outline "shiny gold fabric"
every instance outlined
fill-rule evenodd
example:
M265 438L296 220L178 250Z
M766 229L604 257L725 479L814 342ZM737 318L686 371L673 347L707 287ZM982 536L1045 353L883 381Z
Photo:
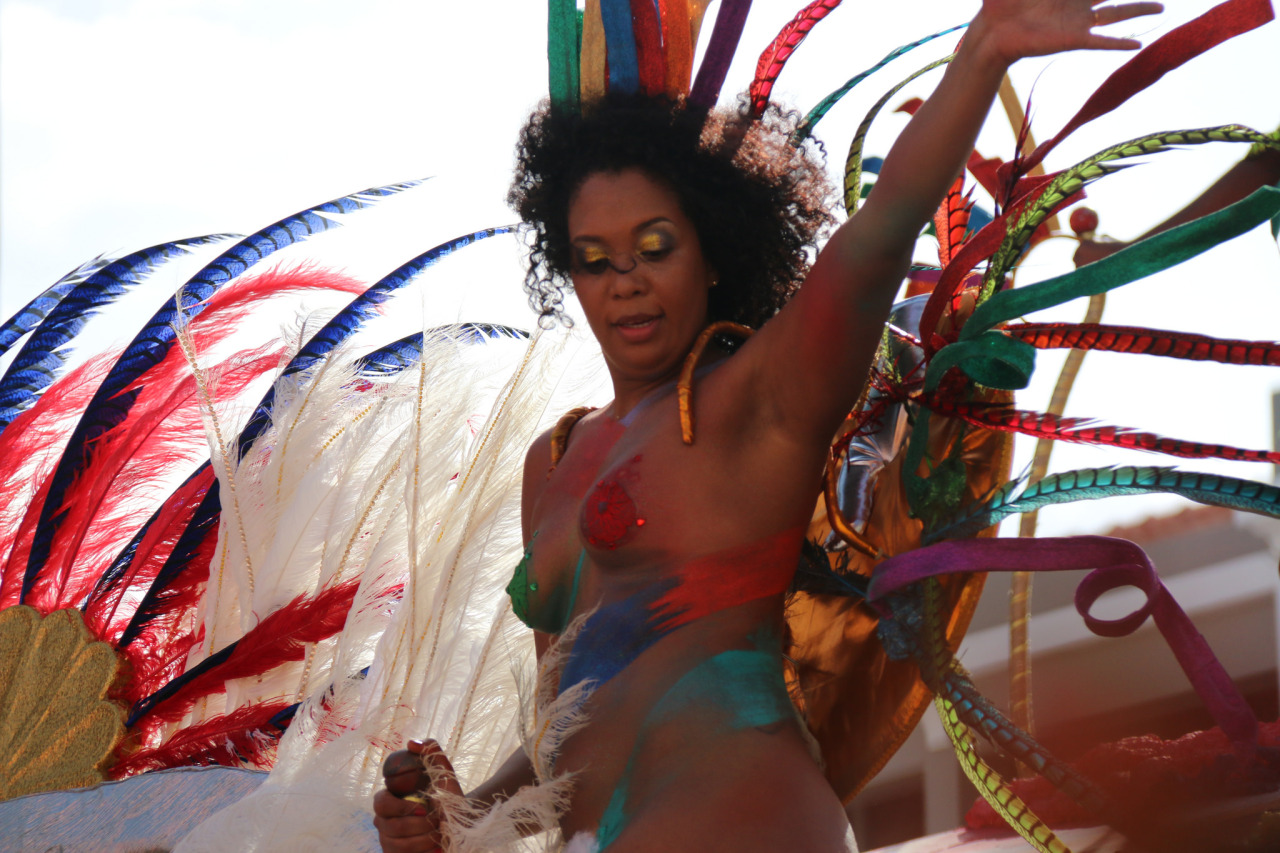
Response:
M792 695L822 749L826 775L841 799L847 802L880 770L911 732L932 698L913 661L890 661L876 636L877 615L866 603L841 596L795 593L788 605L789 657L793 664L788 674ZM962 438L970 499L977 500L1008 477L1012 448L1010 435L971 428L964 430L959 422L936 416L930 419L930 452L934 459L944 458L959 434ZM865 536L889 556L920 547L921 523L909 517L902 479L903 451L882 471L875 488L874 505ZM952 608L947 635L952 649L957 648L971 620L986 577L982 573L941 578ZM851 551L848 569L869 577L873 559ZM808 535L822 541L830 530L821 504ZM994 535L995 527L979 535Z

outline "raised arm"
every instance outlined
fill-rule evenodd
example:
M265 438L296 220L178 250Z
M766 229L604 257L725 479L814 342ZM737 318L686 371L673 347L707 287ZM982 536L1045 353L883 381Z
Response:
M1095 34L1094 28L1161 11L1159 3L1139 2L1094 7L1089 0L985 0L935 92L918 111L888 153L876 183L864 206L830 238L797 297L747 345L755 350L750 358L764 396L759 413L783 434L798 442L826 441L854 401L874 353L887 312L909 265L914 242L967 160L1009 65L1021 58L1077 49L1132 50L1139 42Z

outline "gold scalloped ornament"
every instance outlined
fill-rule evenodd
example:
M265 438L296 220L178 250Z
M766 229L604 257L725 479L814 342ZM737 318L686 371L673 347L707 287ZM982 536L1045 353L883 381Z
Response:
M77 608L56 611L43 618L34 608L19 605L0 611L0 801L32 793L88 786L105 781L104 769L124 731L121 709L105 698L120 665L116 654L109 644L93 640Z

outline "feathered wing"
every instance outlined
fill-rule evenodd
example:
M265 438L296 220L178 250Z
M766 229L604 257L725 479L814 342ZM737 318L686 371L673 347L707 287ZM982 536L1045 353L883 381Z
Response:
M410 183L373 188L312 207L286 218L242 240L209 263L189 281L144 325L103 379L71 435L41 503L31 508L37 518L26 560L23 588L24 597L42 576L64 522L71 488L94 457L94 444L128 419L139 390L129 391L144 373L163 361L174 343L174 325L182 315L191 321L204 311L208 301L222 286L279 249L341 224L333 216L364 208L381 198L404 190ZM66 566L57 566L52 571L65 573Z
M209 631L233 636L246 605L258 610L271 606L266 577L290 589L350 576L360 580L345 628L333 641L316 645L291 671L289 690L301 699L269 780L255 796L213 820L186 841L183 850L214 849L232 836L238 849L279 850L262 815L288 809L290 825L314 827L311 839L339 838L363 821L384 754L411 736L436 738L447 745L464 787L486 778L519 744L520 699L513 670L531 666L530 635L513 618L503 591L520 553L518 486L525 446L572 401L582 401L586 375L577 338L544 334L527 342L505 336L477 345L438 332L424 336L422 359L396 374L359 373L365 360L340 350L331 356L328 371L305 374L295 387L278 384L270 425L232 470L239 490L261 509L238 525L227 520L214 566L223 573L221 600L241 602L235 613L206 613ZM515 844L514 825L484 817L483 845L502 837ZM296 447L315 449L309 454L294 452L283 469L270 463L287 428ZM227 692L226 703L255 700L256 683ZM525 819L550 790L513 812L510 820ZM254 557L254 589L250 592L245 547ZM227 712L213 700L194 716Z

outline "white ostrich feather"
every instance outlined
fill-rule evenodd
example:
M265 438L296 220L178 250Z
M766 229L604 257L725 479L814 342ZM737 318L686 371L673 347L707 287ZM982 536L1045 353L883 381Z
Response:
M534 685L532 636L511 614L504 588L521 553L519 486L526 447L568 408L602 399L602 372L583 336L562 332L537 335L527 346L509 340L469 346L440 335L429 335L418 367L388 380L356 377L352 354L338 353L313 375L278 384L272 425L238 465L219 468L237 481L244 517L237 533L222 535L214 569L224 561L225 597L243 602L214 609L218 631L236 631L301 593L313 593L328 583L360 577L360 585L342 634L308 650L306 659L234 688L224 707L273 695L303 697L293 723L281 742L273 772L258 794L212 818L178 849L206 850L203 839L252 851L307 849L319 838L329 850L369 850L371 797L379 783L382 757L410 737L433 737L445 745L465 790L486 779L520 744L529 724L520 710L539 706L523 687ZM481 813L457 802L450 806L458 851L559 849L558 831L521 841L529 826L554 827L572 780L550 776L550 753L544 750L544 781ZM574 694L538 713L573 717L563 709L581 710L581 696ZM309 842L279 836L274 825L306 826Z

